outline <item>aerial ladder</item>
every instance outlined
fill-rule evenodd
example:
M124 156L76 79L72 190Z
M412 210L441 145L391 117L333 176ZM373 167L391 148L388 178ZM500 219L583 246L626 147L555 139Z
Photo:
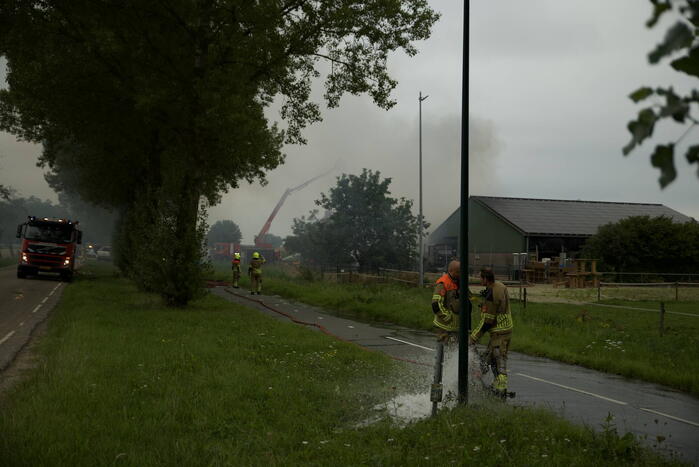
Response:
M256 247L261 248L272 248L272 244L264 243L264 238L269 231L272 223L277 214L289 195L304 188L314 181L326 175L335 169L330 170L312 178L297 186L292 188L287 188L274 208L260 231L255 238L254 242Z

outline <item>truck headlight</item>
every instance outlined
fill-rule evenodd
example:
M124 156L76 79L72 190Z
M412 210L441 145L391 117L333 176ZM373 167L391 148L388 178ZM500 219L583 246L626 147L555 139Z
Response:
M70 263L70 257L66 257L64 261L64 266L68 266Z
M28 259L27 254L23 252L21 256L21 259L23 263L28 263Z

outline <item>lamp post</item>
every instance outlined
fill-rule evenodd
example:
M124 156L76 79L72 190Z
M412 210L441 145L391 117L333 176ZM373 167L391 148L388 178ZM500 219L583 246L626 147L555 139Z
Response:
M468 334L471 328L471 304L466 291L468 287L468 213L469 191L469 144L468 124L469 118L469 13L470 0L464 0L463 25L462 79L462 108L461 131L461 196L459 241L460 267L460 287L461 293L460 310L458 364L458 401L462 404L468 404Z
M419 248L419 270L418 287L422 288L424 284L423 251L423 209L422 186L422 102L430 96L422 96L421 91L419 94L419 214L418 218L419 222L418 230Z

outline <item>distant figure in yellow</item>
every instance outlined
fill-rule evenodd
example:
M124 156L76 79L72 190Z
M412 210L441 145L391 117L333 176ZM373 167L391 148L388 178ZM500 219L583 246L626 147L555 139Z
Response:
M251 288L250 292L253 296L256 293L261 296L262 284L262 265L266 262L259 252L254 252L248 268L248 274L251 279Z
M233 278L233 282L232 286L235 288L239 288L239 280L241 276L241 269L240 265L241 261L241 256L239 252L235 252L233 256L232 263Z

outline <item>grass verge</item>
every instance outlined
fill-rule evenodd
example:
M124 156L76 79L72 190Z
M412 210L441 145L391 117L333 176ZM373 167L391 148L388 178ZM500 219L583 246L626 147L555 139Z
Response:
M526 309L518 302L512 303L515 326L512 350L550 358L624 376L662 384L699 396L699 317L665 314L663 336L659 332L659 314L653 312L561 303L529 303ZM392 285L362 284L339 284L293 278L272 268L266 268L265 291L300 301L353 315L361 319L389 322L419 329L431 329L433 317L429 307L432 291ZM699 313L699 302L684 301L676 302L666 302L666 310L687 313ZM658 310L658 302L636 302L610 300L602 303ZM228 272L222 265L216 269L217 278L226 278ZM471 319L475 326L480 317L475 309Z
M39 347L43 363L31 376L0 399L0 451L3 465L138 465L472 465L670 465L678 463L642 449L632 436L619 436L610 423L600 432L570 424L545 411L498 406L461 408L444 411L435 418L399 426L387 418L365 427L360 422L372 414L372 405L390 396L396 370L403 371L407 368L384 357L291 324L283 323L210 295L183 310L165 308L158 297L136 291L128 282L103 271L87 277L90 267L66 290L54 314L47 335Z

